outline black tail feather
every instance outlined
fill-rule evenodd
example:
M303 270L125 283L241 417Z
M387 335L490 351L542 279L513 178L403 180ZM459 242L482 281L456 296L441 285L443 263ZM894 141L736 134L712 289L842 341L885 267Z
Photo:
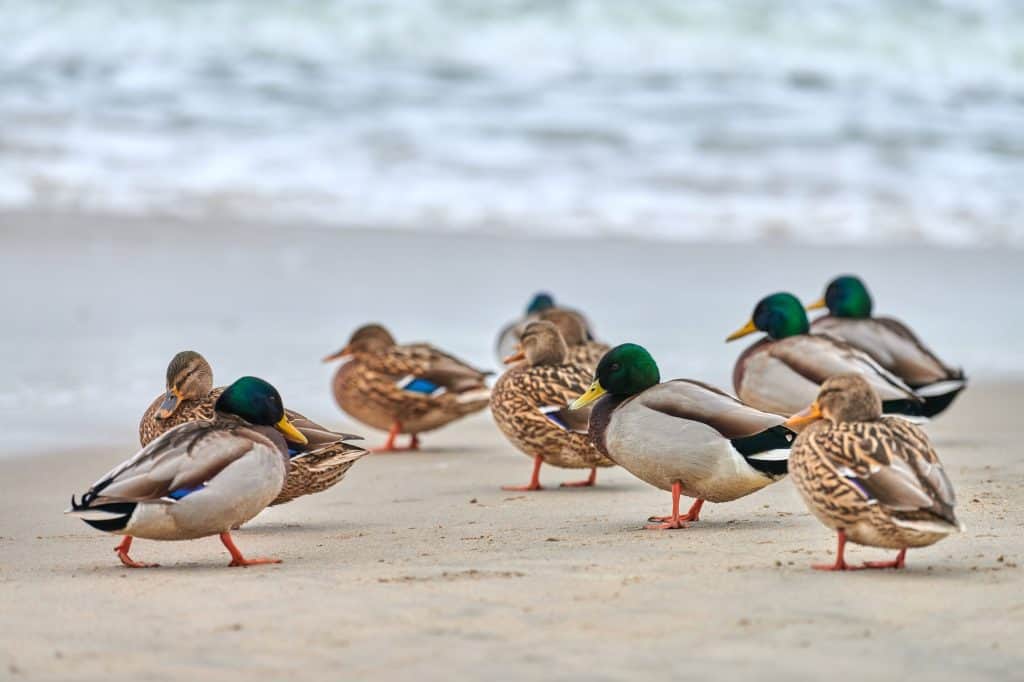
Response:
M750 466L756 470L773 477L782 476L788 473L788 461L783 459L777 460L750 459L754 455L773 450L789 449L796 437L796 433L782 425L777 425L756 434L746 437L731 439L732 445L745 459Z
M916 417L927 416L924 412L924 403L908 399L895 399L883 401L883 413L888 414L893 414Z
M932 417L939 414L948 408L963 389L964 387L958 389L942 395L927 397L924 400L924 404L922 408L922 415L926 417Z
M91 511L105 512L111 514L110 518L96 519L82 518L83 522L94 528L101 531L114 533L123 531L128 524L138 503L133 502L120 502L99 505L95 507L87 508ZM73 500L73 510L80 511L87 509L80 506L76 508Z

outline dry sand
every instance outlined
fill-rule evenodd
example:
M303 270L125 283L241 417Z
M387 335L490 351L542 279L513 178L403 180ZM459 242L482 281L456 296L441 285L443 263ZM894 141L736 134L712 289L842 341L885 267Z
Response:
M909 554L908 571L823 574L808 569L809 562L828 559L834 540L803 509L788 480L733 504L706 506L706 519L686 530L655 533L639 529L647 514L668 512L669 497L619 470L601 472L596 489L506 493L498 485L526 481L530 462L506 444L485 415L427 437L427 450L419 454L376 455L362 460L339 488L265 513L235 536L244 552L284 558L282 565L231 570L216 538L180 543L136 542L136 558L163 563L159 569L122 569L111 550L116 542L59 513L68 497L133 448L131 441L105 451L72 451L0 461L5 494L0 499L0 640L4 641L1 677L12 679L279 679L293 672L302 679L652 679L853 679L1020 680L1024 607L1020 521L1024 495L1017 409L1024 387L993 384L972 387L950 413L929 427L958 489L966 534ZM578 477L578 472L545 469L545 485ZM881 559L881 550L853 548L852 559Z

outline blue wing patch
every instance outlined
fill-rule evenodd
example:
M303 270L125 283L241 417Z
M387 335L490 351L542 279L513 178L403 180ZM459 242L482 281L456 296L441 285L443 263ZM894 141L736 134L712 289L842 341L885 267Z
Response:
M546 406L538 408L543 415L550 421L560 428L567 431L571 430L559 414L563 408L556 406Z
M878 500L873 496L863 483L861 479L857 474L847 467L842 467L837 471L848 481L862 494L869 504L877 504Z
M397 386L403 390L424 395L436 396L446 392L446 388L424 378L409 375L397 382Z
M175 500L175 501L180 500L188 495L205 488L205 483L198 486L189 488L181 488L170 492L165 497Z

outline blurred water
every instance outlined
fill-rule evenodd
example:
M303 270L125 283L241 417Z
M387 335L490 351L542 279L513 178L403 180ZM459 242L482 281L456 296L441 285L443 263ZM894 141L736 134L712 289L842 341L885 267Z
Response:
M297 219L341 225L548 234L636 234L683 239L923 242L1024 245L1024 4L1011 0L929 2L892 0L718 2L714 1L526 0L114 1L0 0L0 208L80 210L136 214Z
M356 327L370 321L385 323L401 341L428 340L483 368L498 370L493 355L496 334L541 288L588 314L600 338L610 343L637 342L652 350L665 378L693 377L730 389L734 361L753 338L727 344L723 339L747 320L760 296L785 289L808 301L820 296L827 281L841 271L861 274L874 293L876 313L904 319L946 362L963 368L977 391L986 383L1024 380L1024 357L1017 342L1024 333L1024 308L1019 303L1024 280L1018 252L1004 249L941 249L920 245L885 248L660 244L635 240L534 240L389 232L280 229L256 223L213 225L166 220L145 221L35 215L0 225L0 290L7 292L0 346L0 419L5 434L0 456L101 443L122 443L130 453L141 412L163 390L166 364L181 349L195 349L209 357L219 384L252 373L277 385L289 406L339 429L366 434L369 429L341 416L328 389L335 367L319 360L342 346Z

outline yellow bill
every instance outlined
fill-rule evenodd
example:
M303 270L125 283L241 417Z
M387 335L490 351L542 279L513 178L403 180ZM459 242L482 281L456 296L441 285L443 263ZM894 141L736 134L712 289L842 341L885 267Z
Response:
M285 439L298 444L304 445L308 443L308 439L288 420L287 416L282 416L275 426L285 437Z
M806 408L788 419L783 425L795 431L800 431L816 421L823 418L818 402L816 401Z
M758 331L758 330L752 318L743 327L729 335L726 339L726 342L730 342Z
M594 381L585 393L577 398L570 406L571 410L579 409L594 402L608 392L601 386L600 381L595 379Z
M814 310L826 308L827 304L825 298L822 298L806 306L807 311Z

